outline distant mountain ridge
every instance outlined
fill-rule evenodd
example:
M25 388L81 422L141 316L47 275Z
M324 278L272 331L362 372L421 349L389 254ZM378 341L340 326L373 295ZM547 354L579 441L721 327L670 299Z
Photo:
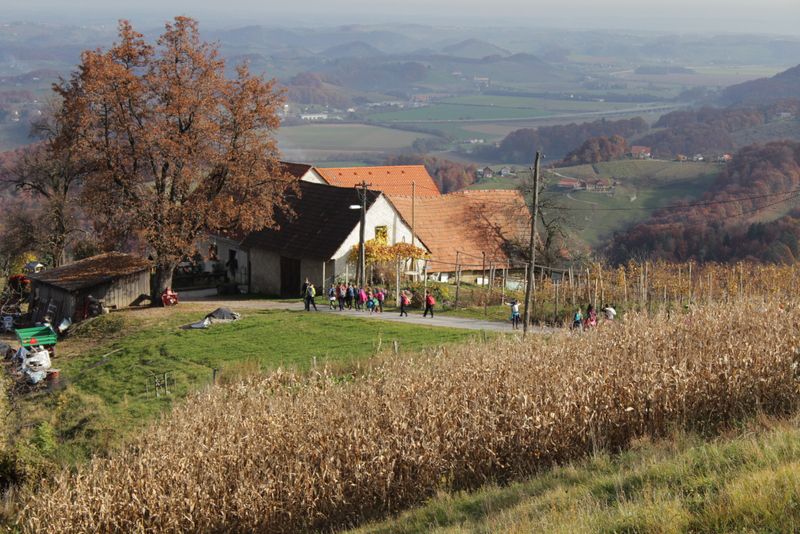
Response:
M353 41L331 47L321 52L322 56L335 59L348 58L368 58L383 57L385 53L373 46L363 41Z
M470 38L452 45L446 46L441 49L443 53L454 56L475 59L479 59L491 56L501 56L503 57L511 55L511 52L486 41L474 38Z

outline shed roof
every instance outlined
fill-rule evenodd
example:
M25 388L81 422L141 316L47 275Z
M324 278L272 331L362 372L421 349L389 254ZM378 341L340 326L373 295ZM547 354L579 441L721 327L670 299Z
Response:
M313 168L311 164L300 163L281 161L281 166L284 171L295 178L300 179L310 170Z
M415 232L431 252L430 272L454 271L458 259L466 270L473 270L482 263L482 252L486 253L487 261L507 265L513 260L509 255L509 245L513 243L525 243L529 234L529 212L522 194L515 190L468 190L435 197L417 198L415 209ZM406 220L411 220L412 198L403 196L391 196L390 200Z
M360 221L360 210L351 210L348 206L361 204L358 191L354 188L336 187L330 185L301 181L298 185L299 194L293 194L286 199L292 215L281 214L276 217L277 226L251 233L244 239L242 246L247 249L258 248L277 251L288 257L327 260L331 258ZM367 190L367 210L382 195L379 191Z
M371 188L382 192L388 195L412 195L412 181L416 186L416 197L440 196L441 194L433 179L427 171L424 165L396 165L394 166L359 167L335 168L314 168L328 184L343 187L353 187L363 181L369 184Z
M29 277L35 282L48 284L69 291L74 291L107 283L117 278L130 275L149 270L152 262L144 258L129 254L117 252L110 252L81 260L65 266L43 271Z

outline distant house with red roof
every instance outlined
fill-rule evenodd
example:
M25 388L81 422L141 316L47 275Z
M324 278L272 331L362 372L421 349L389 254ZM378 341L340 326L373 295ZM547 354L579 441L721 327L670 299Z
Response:
M562 189L577 190L583 188L583 183L579 180L575 178L560 178L556 186Z
M631 147L630 156L635 159L651 159L651 148L646 146L641 146L635 145Z
M354 187L363 182L370 184L368 188L390 195L412 195L412 188L416 198L442 195L434 180L427 171L424 165L393 165L391 166L357 167L335 168L315 168L316 174L327 184L339 187ZM313 181L308 178L304 181Z

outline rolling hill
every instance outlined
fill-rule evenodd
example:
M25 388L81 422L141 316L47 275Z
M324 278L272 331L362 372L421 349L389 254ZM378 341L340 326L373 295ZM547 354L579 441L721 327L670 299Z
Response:
M800 98L800 64L769 78L762 78L731 86L723 90L720 99L720 104L731 105L744 105L763 104L785 99Z
M511 52L485 41L479 39L471 38L442 48L442 52L448 55L459 57L477 59L492 56L510 56Z

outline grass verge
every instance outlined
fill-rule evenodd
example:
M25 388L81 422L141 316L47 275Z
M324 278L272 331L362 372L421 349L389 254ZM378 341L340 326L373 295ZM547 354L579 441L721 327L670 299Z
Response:
M370 524L351 532L355 534L407 534L437 532L544 532L564 533L627 532L634 533L699 532L796 532L800 526L800 431L797 418L782 421L764 418L756 419L726 435L710 439L698 434L675 433L670 438L657 441L639 440L626 452L616 455L600 453L584 461L556 468L525 481L504 486L492 485L475 492L442 493L425 504L388 521Z

